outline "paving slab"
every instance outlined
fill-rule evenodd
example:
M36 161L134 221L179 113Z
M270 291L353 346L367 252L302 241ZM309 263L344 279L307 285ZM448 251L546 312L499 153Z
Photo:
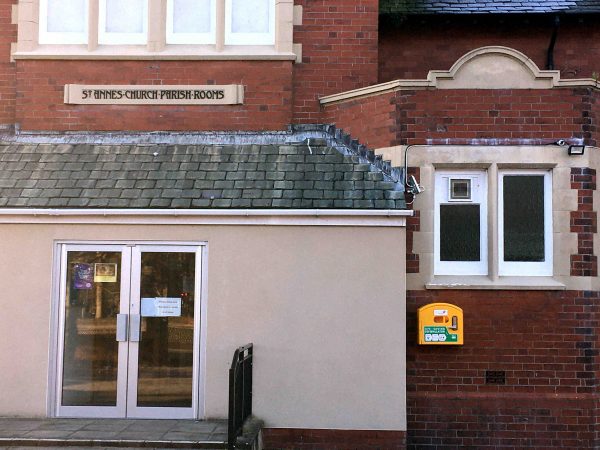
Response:
M82 448L124 448L165 448L200 448L209 449L226 448L226 438L227 424L225 420L209 421L177 420L92 419L34 419L0 418L0 449L38 449L68 448L73 449Z

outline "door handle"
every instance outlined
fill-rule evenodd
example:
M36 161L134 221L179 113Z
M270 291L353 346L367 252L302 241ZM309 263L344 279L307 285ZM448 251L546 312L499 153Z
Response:
M128 333L128 314L117 314L116 317L117 320L116 341L121 342L126 342Z
M140 342L141 336L140 330L141 326L141 314L130 314L130 329L129 338L131 342Z

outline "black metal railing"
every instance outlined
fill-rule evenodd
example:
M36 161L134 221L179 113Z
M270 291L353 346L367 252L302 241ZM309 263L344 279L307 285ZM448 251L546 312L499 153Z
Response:
M229 374L229 403L228 426L228 448L231 450L236 449L236 443L237 437L241 435L243 426L246 420L252 413L252 376L253 354L253 343L240 347L235 351Z

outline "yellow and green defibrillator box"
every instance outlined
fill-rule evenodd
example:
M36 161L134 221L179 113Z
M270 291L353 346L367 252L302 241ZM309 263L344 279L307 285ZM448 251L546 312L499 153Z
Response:
M432 303L418 309L419 341L419 345L463 345L464 339L463 313L462 309L454 305L446 303Z

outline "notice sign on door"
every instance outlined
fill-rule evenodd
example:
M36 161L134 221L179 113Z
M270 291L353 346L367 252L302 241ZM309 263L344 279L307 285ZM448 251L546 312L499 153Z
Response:
M78 263L73 266L74 275L73 288L79 290L83 290L92 289L93 285L94 277L92 268L91 264Z
M94 282L101 283L117 283L117 264L111 263L94 263Z
M181 317L181 298L155 297L157 298L141 298L141 317Z

